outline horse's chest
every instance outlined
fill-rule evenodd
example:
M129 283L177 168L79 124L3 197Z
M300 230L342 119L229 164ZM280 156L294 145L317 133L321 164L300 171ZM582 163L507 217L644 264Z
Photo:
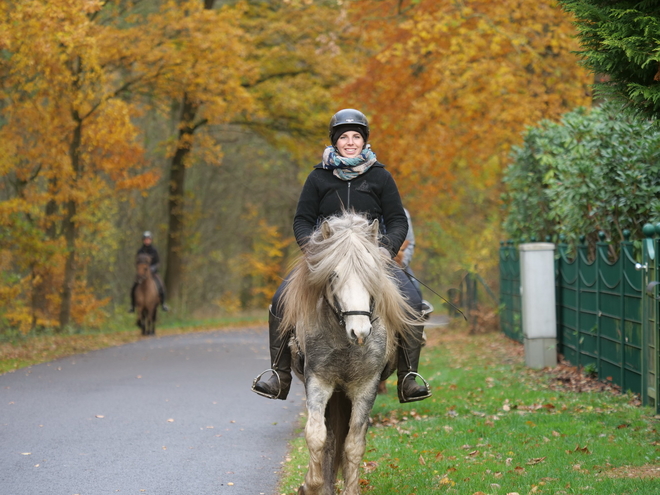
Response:
M321 340L307 343L305 365L308 370L330 370L339 377L349 379L358 369L363 373L380 373L386 363L386 343L373 338L367 345L359 346L346 343L342 345L328 345L328 340Z

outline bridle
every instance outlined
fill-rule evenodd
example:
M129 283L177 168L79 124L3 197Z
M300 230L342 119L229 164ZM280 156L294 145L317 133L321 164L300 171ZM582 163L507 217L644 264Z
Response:
M368 311L352 310L354 311L343 311L336 295L333 295L333 303L324 295L324 299L326 303L336 317L340 326L345 327L346 323L345 318L347 316L356 316L360 315L369 317L371 323L373 324L378 318L379 316L373 317L374 306L375 306L373 298L371 298L370 307Z
M135 265L139 266L140 265L146 265L148 266L147 270L148 270L146 275L142 275L138 270L137 276L136 278L138 283L142 283L143 282L149 278L149 267L147 263L145 262L139 262Z
M337 319L339 325L342 327L346 327L346 321L345 317L350 316L366 316L370 319L370 323L373 324L379 317L373 317L375 302L373 297L370 298L370 306L368 311L355 310L351 311L344 311L341 307L341 305L336 295L333 290L332 299L333 297L332 303L328 298L326 293L323 297L325 302L331 310ZM335 277L333 276L330 281L330 288L332 291L332 287Z

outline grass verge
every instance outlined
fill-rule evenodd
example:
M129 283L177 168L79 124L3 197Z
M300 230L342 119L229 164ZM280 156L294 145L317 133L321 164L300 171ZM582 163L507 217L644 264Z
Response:
M116 317L110 324L98 330L80 329L70 330L56 333L51 331L25 335L18 334L4 337L0 344L0 374L14 371L21 368L77 354L137 341L146 337L142 337L139 330L135 325L135 315L122 315ZM172 314L159 314L159 322L156 332L157 336L180 334L208 330L227 329L252 325L267 325L262 311L258 313L247 313L242 315L208 319L181 318Z
M550 371L534 371L525 367L522 346L497 333L470 336L464 327L427 329L429 341L422 354L421 372L433 386L433 398L410 404L398 404L395 379L388 380L388 393L378 398L372 414L373 424L367 435L367 449L361 473L361 492L373 495L421 495L443 493L475 495L546 494L562 495L575 494L660 494L660 452L659 419L650 408L640 407L634 396L609 392L578 392L566 388ZM279 493L293 494L303 482L308 455L301 435L292 442Z

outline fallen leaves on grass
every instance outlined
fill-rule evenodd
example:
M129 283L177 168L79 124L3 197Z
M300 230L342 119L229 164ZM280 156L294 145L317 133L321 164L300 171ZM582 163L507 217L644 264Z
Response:
M651 479L660 478L660 465L650 465L637 466L623 466L614 468L610 470L598 473L597 476L603 476L609 478L632 478L636 479L641 478L649 478Z
M29 338L13 343L0 343L0 361L6 363L0 369L0 373L17 369L26 366L103 348L120 345L138 340L141 336L136 332L124 332L109 334L67 335L47 335Z
M576 445L575 449L572 451L565 451L568 453L576 452L580 453L589 454L591 453L587 446L581 447L578 445Z
M576 367L567 362L562 358L556 367L543 370L551 377L550 384L550 388L555 390L560 389L568 390L579 393L584 392L600 392L607 391L617 394L621 393L621 389L615 384L587 376Z

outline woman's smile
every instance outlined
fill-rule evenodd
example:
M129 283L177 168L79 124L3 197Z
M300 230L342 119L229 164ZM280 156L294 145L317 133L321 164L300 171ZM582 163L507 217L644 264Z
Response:
M339 153L341 155L348 158L353 158L358 156L362 152L365 143L364 139L360 133L356 131L347 131L341 135L337 141L336 146Z

